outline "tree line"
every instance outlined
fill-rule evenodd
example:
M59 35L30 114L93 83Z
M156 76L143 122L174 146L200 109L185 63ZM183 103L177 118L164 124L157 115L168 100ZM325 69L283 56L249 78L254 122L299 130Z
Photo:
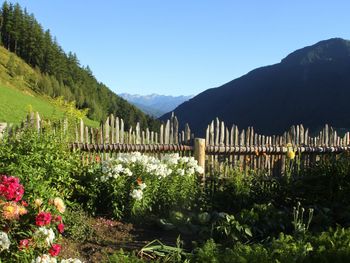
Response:
M22 9L20 5L9 3L5 1L2 6L0 12L0 44L8 50L14 53L34 68L42 76L38 81L34 81L30 86L34 91L53 97L63 96L68 101L75 101L78 108L89 108L88 117L95 120L103 120L111 113L123 118L126 122L126 126L133 125L138 122L144 127L156 128L159 124L158 121L145 114L118 96L102 83L97 81L89 67L81 66L75 53L70 52L66 53L51 34L50 30L45 30L35 18L33 14L29 14L26 9Z

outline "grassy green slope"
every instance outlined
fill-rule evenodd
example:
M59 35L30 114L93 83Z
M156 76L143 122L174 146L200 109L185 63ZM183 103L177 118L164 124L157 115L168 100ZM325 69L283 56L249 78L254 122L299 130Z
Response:
M38 111L44 117L48 118L59 117L63 117L63 111L60 110L54 107L54 105L42 98L34 96L32 94L21 91L16 89L3 86L0 86L0 103L1 107L0 112L0 121L14 123L18 123L23 120L28 112L29 108L31 108L35 111Z
M34 70L22 60L2 47L0 47L0 122L5 122L17 124L24 120L29 110L37 111L42 117L51 119L62 118L64 117L64 110L54 104L50 98L33 92L29 85L28 79L39 79L41 74ZM84 122L90 126L97 127L98 123L85 117ZM12 66L16 75L11 74L9 68L9 62L11 55L14 62Z

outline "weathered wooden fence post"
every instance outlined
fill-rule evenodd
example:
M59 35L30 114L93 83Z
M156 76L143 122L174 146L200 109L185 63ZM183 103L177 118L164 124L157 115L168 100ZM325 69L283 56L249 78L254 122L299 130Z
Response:
M197 161L199 166L203 168L203 180L205 177L205 139L201 138L195 138L194 141L194 157Z

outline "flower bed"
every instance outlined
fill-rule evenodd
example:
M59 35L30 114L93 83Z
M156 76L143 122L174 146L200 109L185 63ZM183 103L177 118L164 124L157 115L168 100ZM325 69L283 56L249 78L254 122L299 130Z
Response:
M65 205L62 199L57 197L46 202L38 198L32 202L28 202L22 199L25 191L24 187L20 182L19 178L5 175L0 175L0 211L1 215L0 220L1 224L0 237L0 242L1 258L6 258L9 262L28 261L33 260L33 262L57 262L61 249L60 240L60 236L64 231L64 226L62 217L65 210ZM80 262L79 259L63 259L59 262Z
M86 186L89 197L88 203L91 210L96 213L107 215L117 219L124 218L131 218L135 219L154 214L167 214L171 208L190 209L198 195L198 174L202 173L202 169L192 157L181 157L177 154L169 154L160 159L135 152L128 154L119 154L116 158L103 162L101 166L97 166L93 171L89 181Z

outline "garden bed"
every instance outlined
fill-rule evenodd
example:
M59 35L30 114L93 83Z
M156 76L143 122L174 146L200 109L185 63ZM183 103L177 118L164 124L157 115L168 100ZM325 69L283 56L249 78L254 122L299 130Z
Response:
M325 157L314 166L303 170L298 169L298 155L288 153L289 165L288 174L275 178L267 176L263 171L236 169L221 165L203 182L200 177L201 170L193 158L181 157L176 154L165 155L160 159L138 153L122 154L103 162L82 163L80 152L72 152L55 136L26 131L13 138L5 138L0 144L0 259L4 262L57 262L61 263L96 262L128 262L138 263L146 261L180 263L225 262L350 262L350 157L346 152L335 159ZM225 179L222 179L222 167L225 171Z

